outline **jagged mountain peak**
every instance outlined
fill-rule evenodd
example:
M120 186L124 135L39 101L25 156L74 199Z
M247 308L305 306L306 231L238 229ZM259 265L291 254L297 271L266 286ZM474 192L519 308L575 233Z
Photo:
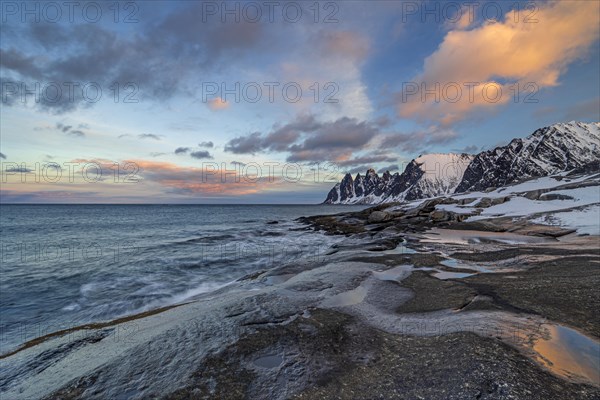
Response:
M342 181L331 190L325 202L331 204L373 204L385 202L410 200L503 186L525 178L544 176L600 162L600 122L588 123L571 121L567 123L559 123L538 129L527 137L513 139L509 144L482 152L476 155L451 153L438 153L422 154L410 162L402 173L390 174L388 170L380 178L373 168L368 169L364 177L358 174L355 180L347 174Z

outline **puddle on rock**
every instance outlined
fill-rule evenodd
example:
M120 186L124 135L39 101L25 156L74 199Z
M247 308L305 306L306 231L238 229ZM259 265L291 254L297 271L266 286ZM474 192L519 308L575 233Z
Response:
M542 337L535 341L533 349L540 357L540 362L554 373L566 377L581 380L581 378L600 387L600 344L592 339L572 329L560 325L548 324L541 325L549 331L549 337Z
M548 238L522 235L509 232L491 232L485 231L457 230L434 228L425 233L420 241L423 243L440 243L464 245L491 242L495 242L503 244L521 244L540 243L553 242L556 240Z
M330 307L341 307L353 305L357 304L362 302L366 296L368 289L362 286L358 286L358 287L352 290L340 293L327 299L323 302L323 306Z
M394 281L399 282L408 277L413 269L413 265L401 265L387 270L381 271L373 271L373 276L379 280L388 281Z
M441 271L437 270L438 272L432 274L432 276L442 280L451 279L458 279L468 277L476 274L476 272L472 273L452 272L445 271Z
M385 254L395 255L400 254L414 254L418 252L414 250L409 248L404 244L406 243L402 243L397 245L394 249L381 251L380 253Z
M261 357L255 360L254 364L259 367L270 369L279 367L283 362L283 357L279 355L270 355L262 357Z
M472 270L476 272L481 272L486 273L495 272L481 266L463 263L459 264L458 260L454 259L447 259L440 262L440 264L450 268L456 268L467 269Z

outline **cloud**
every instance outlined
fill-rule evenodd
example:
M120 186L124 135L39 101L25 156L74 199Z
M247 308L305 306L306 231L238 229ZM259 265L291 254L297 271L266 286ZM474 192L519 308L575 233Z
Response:
M293 121L284 125L278 124L274 125L272 130L267 134L256 132L230 140L225 147L225 151L231 152L235 154L254 154L264 151L288 152L287 162L311 161L331 161L338 162L350 159L353 153L365 148L370 141L381 132L379 122L360 121L354 118L343 117L331 122L318 122L313 115L300 115Z
M60 130L64 133L68 132L72 127L71 125L65 125L61 123L57 123L56 128Z
M162 135L150 134L140 134L139 133L138 138L142 139L146 139L161 140Z
M343 58L349 60L360 62L365 60L369 51L370 45L369 41L367 39L356 32L350 31L333 31L331 32L326 32L322 35L323 49L325 57Z
M153 157L157 157L162 156L167 154L168 153L160 152L153 152L149 154L151 155L149 156Z
M6 173L30 173L35 171L35 170L30 168L24 167L10 167L5 170Z
M486 22L474 29L449 31L436 51L425 59L422 73L412 78L413 82L439 94L440 102L436 101L434 94L423 97L424 91L420 87L417 94L409 94L416 88L407 84L396 98L397 110L401 117L435 122L444 125L451 125L466 118L476 110L483 109L491 110L512 100L515 85L520 85L520 91L530 93L524 86L532 82L540 89L559 85L559 78L567 69L568 65L586 56L590 48L598 39L600 28L599 14L600 3L592 1L585 2L553 1L539 5L535 23L520 17L516 22L512 12L507 13L501 22ZM470 82L475 82L480 84L469 89ZM438 90L434 89L436 84L440 85Z
M259 152L265 149L263 140L262 136L260 132L255 132L245 136L241 136L233 139L229 141L226 145L224 150L236 154L254 154Z
M174 154L185 154L191 150L189 147L179 147L175 149Z
M431 126L428 128L408 133L400 133L384 135L380 139L379 147L389 149L401 149L408 152L414 152L418 150L422 150L432 145L435 145L448 143L456 139L458 135L454 130L435 126Z
M193 151L195 152L191 152L190 155L192 158L199 159L211 159L213 158L209 152L207 151Z
M7 156L4 154L0 152L0 159L7 159Z
M399 165L395 164L393 164L386 167L380 168L378 171L379 174L385 173L387 171L392 172L399 171L400 169Z
M85 135L85 133L83 131L79 130L72 130L68 132L68 135L73 136L80 137L84 137Z
M31 192L26 192L15 190L10 190L2 189L0 192L0 202L5 204L14 203L61 203L72 202L76 203L87 202L97 202L100 197L103 193L90 191L56 190L47 190Z
M119 139L127 137L131 137L133 135L127 134L122 134L118 136Z
M462 153L473 154L478 152L479 148L478 146L474 145L468 145L461 149L453 149L454 152L458 153Z
M214 147L214 143L211 141L204 141L206 142L202 142L197 146L207 148L212 148Z
M372 165L381 162L393 162L397 161L397 157L388 155L388 154L380 152L375 152L367 155L351 159L341 161L337 162L338 165L343 166L352 166L356 165L365 164Z
M207 107L212 110L214 111L218 111L223 110L229 108L230 103L226 101L219 97L212 99L207 102Z
M56 129L60 130L62 132L67 134L68 135L76 137L83 137L86 135L83 131L79 129L73 130L73 126L71 125L65 125L62 123L57 123L56 125ZM81 128L81 123L80 126Z
M369 166L365 165L360 165L360 166L349 169L344 172L352 175L359 173L363 173L364 176L364 174L369 168Z
M132 83L140 90L135 94L142 100L163 101L177 94L190 95L190 84L200 74L213 71L252 52L255 48L272 48L274 35L266 35L267 29L277 29L272 24L248 22L244 20L237 22L230 18L223 24L218 16L198 24L198 18L204 14L202 2L188 2L181 7L177 7L156 18L150 18L150 22L140 20L133 35L109 29L101 24L78 23L66 24L4 24L2 34L12 35L0 49L0 66L4 72L10 72L15 81L38 82L55 82L60 86L68 82L109 82ZM74 111L79 107L90 107L95 104L86 99L81 90L75 90L73 97L63 96L57 101L44 97L35 105L40 109L58 114ZM3 103L7 105L18 104L16 96L3 96ZM24 41L31 46L16 46ZM140 5L142 12L152 12ZM102 87L103 91L110 92L110 87Z
M133 163L139 167L144 182L152 182L171 189L172 193L186 195L196 194L221 196L226 195L244 195L262 192L270 185L277 184L277 180L267 177L261 177L257 179L247 179L247 177L229 169L222 170L217 163L209 162L209 166L203 166L199 168L180 166L172 163L143 160L128 160L124 163Z

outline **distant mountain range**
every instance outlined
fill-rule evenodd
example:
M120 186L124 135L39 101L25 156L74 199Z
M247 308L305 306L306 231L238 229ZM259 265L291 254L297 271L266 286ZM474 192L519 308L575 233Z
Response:
M600 161L600 123L569 122L556 124L539 129L524 139L513 139L508 145L495 148L475 155L463 154L432 154L422 155L410 162L402 173L391 174L388 170L380 177L373 169L369 169L364 176L359 174L353 179L350 174L346 174L343 179L330 190L324 204L375 204L399 201L408 201L470 191L482 191L503 186L528 178L545 176L577 168Z

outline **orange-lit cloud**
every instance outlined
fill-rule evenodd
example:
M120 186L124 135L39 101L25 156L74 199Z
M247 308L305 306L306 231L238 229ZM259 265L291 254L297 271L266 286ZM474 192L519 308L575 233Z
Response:
M129 160L125 162L139 166L139 174L144 181L153 182L165 187L176 190L182 193L195 193L208 195L213 194L232 196L245 195L263 192L275 183L282 180L274 171L263 169L259 172L254 168L243 168L238 165L212 162L203 162L200 167L188 167L166 162L161 162L145 160Z
M569 64L586 56L589 49L599 38L600 26L600 1L560 1L541 5L533 20L514 18L514 12L507 13L503 22L487 22L476 28L469 30L459 29L468 26L465 21L455 30L448 32L443 41L435 52L425 59L423 72L411 80L420 85L425 83L425 89L439 93L439 100L432 93L422 98L422 90L417 94L407 96L415 87L410 88L397 98L398 112L403 117L434 121L446 126L463 119L476 109L491 109L511 101L524 102L525 96L539 89L559 85L559 78L566 70ZM457 87L462 87L462 94L457 96ZM503 94L496 99L498 90ZM515 98L517 91L521 96ZM487 93L482 89L487 86Z
M218 97L208 101L207 105L210 109L214 111L218 111L223 110L228 108L230 104L226 101L219 97Z

